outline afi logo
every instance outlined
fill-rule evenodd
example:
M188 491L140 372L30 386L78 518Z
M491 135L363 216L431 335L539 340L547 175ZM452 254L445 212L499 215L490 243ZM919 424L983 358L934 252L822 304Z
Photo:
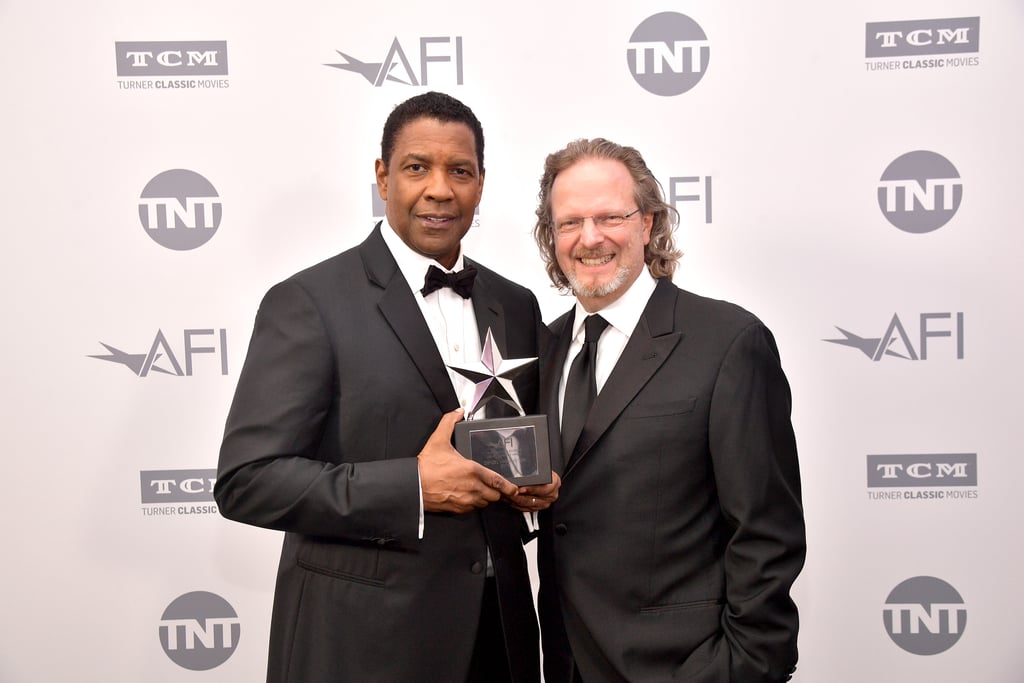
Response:
M227 41L134 41L134 42L115 42L117 75L121 77L142 76L208 75L227 75Z
M179 596L167 606L159 622L159 636L162 647L169 658L183 668L198 671L213 669L223 663L233 654L239 640L241 624L236 612L230 604L218 595L203 591L196 591Z
M680 202L695 202L698 206L703 204L703 217L706 224L712 223L712 176L686 176L684 177L670 177L668 184L668 203L680 211Z
M222 375L228 375L228 361L226 353L226 328L216 329L184 329L183 334L183 344L184 370L163 332L159 329L147 353L129 353L102 342L99 343L106 348L109 353L105 355L90 355L89 357L108 361L124 365L140 377L147 377L151 372L177 376L193 376L193 358L198 354L220 355L220 369ZM203 338L217 335L217 339L212 341L213 346L202 346Z
M858 349L873 361L880 361L885 355L908 360L928 360L928 341L932 338L951 338L955 341L956 359L964 359L964 314L960 312L955 313L945 312L943 313L922 313L919 317L919 353L915 348L901 320L895 312L881 337L861 337L837 326L835 328L845 336L841 339L825 339L824 341ZM955 320L952 330L948 327L937 329L933 321Z
M418 44L419 80L405 51L396 36L382 62L363 62L339 50L335 51L346 61L342 63L329 63L324 65L360 74L375 87L380 87L387 81L415 86L428 85L428 68L433 63L449 63L454 61L457 85L463 85L463 59L462 36L455 37L421 37Z
M216 480L216 469L202 469L200 470L174 470L140 471L141 499L142 504L159 503L171 503L200 501L204 502L213 501L213 491Z

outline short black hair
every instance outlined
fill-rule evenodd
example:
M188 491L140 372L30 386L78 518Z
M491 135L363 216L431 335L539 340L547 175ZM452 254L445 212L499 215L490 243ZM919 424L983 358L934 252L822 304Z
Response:
M389 165L390 160L398 134L405 125L421 118L435 119L443 123L455 122L467 125L474 135L477 158L480 171L484 171L484 137L481 124L470 108L455 98L443 93L432 91L407 99L395 107L385 122L381 144L381 158L385 165Z

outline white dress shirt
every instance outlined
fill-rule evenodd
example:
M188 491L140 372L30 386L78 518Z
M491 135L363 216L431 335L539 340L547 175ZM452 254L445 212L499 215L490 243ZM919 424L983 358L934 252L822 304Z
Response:
M450 288L443 287L424 297L421 292L428 268L433 265L448 273L463 269L464 260L461 251L452 269L446 268L433 259L418 253L409 248L385 219L381 232L385 242L410 288L428 326L445 365L463 366L480 360L481 347L477 323L471 299L464 299ZM473 398L475 386L471 381L447 367L449 377L461 406L466 407ZM422 483L420 493L419 537L423 537L424 523ZM482 417L485 409L481 409L475 416Z
M480 335L471 299L464 299L449 287L443 287L426 296L420 293L428 268L432 265L446 272L456 272L464 267L464 259L461 251L452 269L446 268L436 261L409 248L386 222L381 231L386 244L394 257L418 304L445 365L467 366L479 362L481 355ZM448 373L461 406L466 407L473 396L475 385L468 379L448 368ZM480 410L476 416L482 417Z
M656 287L657 281L645 266L643 271L621 296L604 308L594 312L601 315L609 324L600 338L598 343L595 372L597 392L600 392L619 359L647 304ZM559 391L559 407L564 406L565 388L571 364L583 346L585 339L584 322L589 314L577 300L573 326L573 336L563 368ZM560 409L560 420L564 411Z
M478 363L481 358L480 334L471 299L464 299L450 288L441 288L424 297L420 292L429 266L433 265L447 272L455 272L464 268L464 259L461 251L452 269L445 268L435 260L413 251L401 239L385 219L381 232L385 242L410 288L422 312L444 362L448 366L454 365L464 367ZM466 409L474 397L475 385L472 381L448 367L448 373L460 405ZM524 517L531 532L537 528L537 513L525 512ZM420 493L419 538L423 537L424 523L422 483ZM476 411L473 418L480 419L486 418L487 406ZM487 576L493 576L489 548L487 558Z

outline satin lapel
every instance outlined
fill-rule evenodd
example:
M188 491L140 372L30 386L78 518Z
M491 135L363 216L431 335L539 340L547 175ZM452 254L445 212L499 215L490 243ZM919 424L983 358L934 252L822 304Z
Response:
M360 251L369 281L384 290L378 303L378 307L415 364L443 412L454 410L459 404L447 370L412 292L398 268L380 233L381 226L378 222L377 228L361 246Z
M498 348L504 356L508 351L506 323L503 308L499 300L493 291L485 275L481 272L477 277L474 283L472 301L478 329L482 346L486 337L487 330L490 329ZM472 260L466 259L467 264L472 264Z
M683 333L674 331L674 314L676 289L667 278L661 278L658 285L616 365L595 401L571 458L567 474L583 460L592 447L662 365L683 337Z
M503 307L495 294L491 289L485 275L481 272L477 275L474 285L471 299L475 316L482 350L489 328L500 353L505 357L508 353L506 322ZM511 417L519 414L513 408L498 400L493 400L486 404L486 416L491 417ZM470 259L466 259L467 265L472 263Z

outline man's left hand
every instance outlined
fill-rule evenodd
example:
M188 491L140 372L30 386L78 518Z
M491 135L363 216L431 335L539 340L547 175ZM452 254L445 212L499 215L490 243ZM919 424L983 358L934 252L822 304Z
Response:
M551 483L543 485L524 486L520 487L515 495L503 498L513 507L523 512L534 512L548 508L557 500L561 482L558 473L553 471Z

